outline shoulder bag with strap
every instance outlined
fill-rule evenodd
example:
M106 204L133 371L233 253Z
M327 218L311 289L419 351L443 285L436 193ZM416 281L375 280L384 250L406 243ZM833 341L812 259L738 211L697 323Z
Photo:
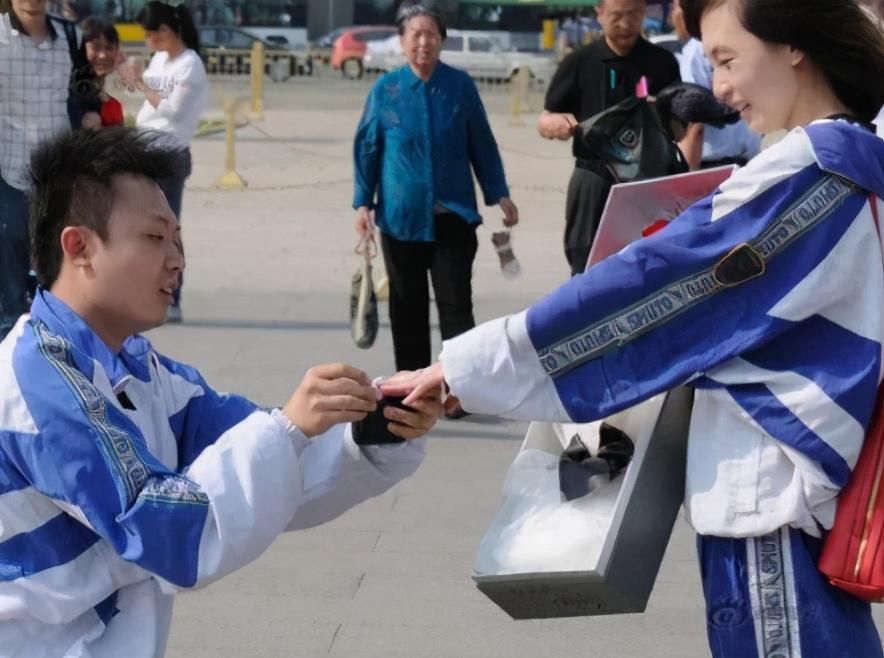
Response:
M818 564L819 569L829 580L831 584L861 599L872 602L884 602L884 387L879 387L878 394L868 432L856 465L846 486L840 494L834 525L826 537ZM876 195L871 194L869 200L879 240L881 235Z

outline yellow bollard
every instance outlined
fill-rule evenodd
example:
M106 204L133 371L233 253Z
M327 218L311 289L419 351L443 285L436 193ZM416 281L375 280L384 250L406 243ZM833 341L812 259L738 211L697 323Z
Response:
M250 66L251 88L252 92L251 101L251 112L249 118L253 120L262 120L264 111L264 87L265 65L265 53L264 44L259 41L255 41L251 51Z
M543 27L541 48L544 50L553 50L555 47L555 35L556 21L551 19L547 19L542 22Z
M522 117L523 107L523 103L527 105L528 88L530 83L530 78L531 72L527 69L521 68L516 73L511 81L511 116L509 122L509 126L524 126L525 123Z
M223 189L241 189L245 188L247 184L241 176L236 172L235 155L235 114L237 106L240 102L230 99L225 99L223 105L225 117L226 149L225 168L225 172L216 182L216 187Z

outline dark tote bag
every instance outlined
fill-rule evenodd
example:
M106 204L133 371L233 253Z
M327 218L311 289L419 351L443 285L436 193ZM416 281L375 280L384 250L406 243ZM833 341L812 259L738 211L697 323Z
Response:
M612 184L662 177L688 171L688 166L678 147L665 128L657 112L645 98L630 97L580 123L576 135L592 152L599 166L597 173L610 180Z

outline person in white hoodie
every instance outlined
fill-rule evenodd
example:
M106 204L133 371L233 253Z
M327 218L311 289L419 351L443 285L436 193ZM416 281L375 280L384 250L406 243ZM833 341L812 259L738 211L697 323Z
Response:
M198 32L190 12L184 4L173 6L153 0L146 5L139 18L146 32L146 42L153 54L148 66L140 76L130 67L123 67L128 83L144 92L145 101L136 118L136 126L141 129L157 130L168 134L170 147L184 146L187 154L187 166L181 174L159 182L173 212L180 222L184 185L191 172L190 144L198 129L200 117L208 106L210 95L208 78L199 53L200 48ZM167 322L180 322L182 318L180 307L181 285L178 285L167 314Z

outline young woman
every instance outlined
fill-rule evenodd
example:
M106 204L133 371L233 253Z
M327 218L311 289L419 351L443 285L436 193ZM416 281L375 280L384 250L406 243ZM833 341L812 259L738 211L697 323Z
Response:
M617 253L520 314L493 321L446 343L439 363L423 371L392 378L384 393L418 395L444 383L467 410L525 419L583 422L601 418L681 384L695 388L688 455L685 509L697 533L710 643L715 658L784 658L881 657L882 647L868 605L829 585L816 566L823 533L832 526L838 497L855 467L882 378L884 271L880 219L884 219L884 144L870 124L884 103L884 38L854 0L683 0L688 27L701 40L714 68L714 92L759 133L788 129L788 135L732 175L715 193L688 209L665 229Z
M119 36L114 25L97 18L91 17L82 22L80 26L82 34L81 46L83 59L89 64L89 83L101 106L96 116L91 113L84 116L82 127L97 128L101 127L120 126L124 125L124 111L121 103L106 92L106 80L116 69L120 63L121 55Z
M210 93L207 75L199 53L199 37L191 15L184 4L173 6L153 0L146 5L139 20L146 30L146 43L154 53L146 70L139 76L129 68L130 84L134 84L145 93L145 101L136 119L136 127L169 133L169 146L189 148L198 127L200 116L207 107ZM190 171L189 166L184 174L160 183L171 208L181 222L182 191ZM181 290L179 285L169 310L167 322L181 322L180 298Z

